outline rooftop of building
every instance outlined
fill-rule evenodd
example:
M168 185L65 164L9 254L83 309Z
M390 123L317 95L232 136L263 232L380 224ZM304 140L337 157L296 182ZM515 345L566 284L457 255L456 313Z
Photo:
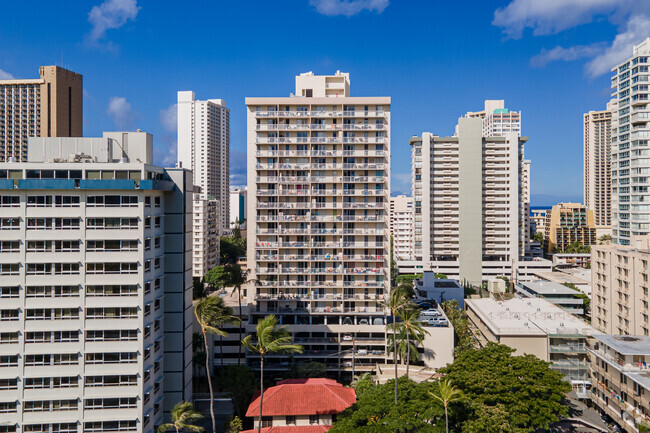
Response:
M69 73L75 76L81 77L81 74L75 72L59 66L53 65L47 66L40 66L39 69L40 74L40 78L29 79L11 78L13 79L0 80L0 85L13 85L36 84L44 84L46 80L42 77L46 71L56 73L58 72Z
M594 336L598 341L611 348L622 355L650 355L650 337L642 336L611 335L607 334L598 334Z
M533 274L543 280L556 283L561 284L569 283L579 285L589 284L590 281L579 277L573 274L557 271L550 272L537 272Z
M549 281L537 280L539 281L527 282L522 282L518 284L525 287L531 291L543 296L554 295L574 295L578 294L578 292L557 282Z
M597 331L582 320L542 298L516 298L505 301L498 301L488 298L480 299L465 299L467 309L472 309L490 329L496 335L542 336L547 335L592 335Z
M347 388L332 379L320 378L311 379L290 379L278 382L276 386L268 388L264 394L263 416L284 416L330 414L337 414L356 402L356 396L353 388ZM258 394L249 405L246 416L251 417L259 416L259 405L260 399Z

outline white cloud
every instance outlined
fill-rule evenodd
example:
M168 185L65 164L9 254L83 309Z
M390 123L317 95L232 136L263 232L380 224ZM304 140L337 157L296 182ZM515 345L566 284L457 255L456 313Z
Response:
M611 13L618 7L622 7L627 3L633 3L637 0L513 0L506 7L497 9L494 14L493 25L504 28L505 35L512 38L521 38L524 28L532 28L535 35L553 34L591 21L595 15Z
M330 16L343 15L349 17L357 14L365 10L374 11L381 14L389 5L390 0L310 0L310 5L314 6L319 13Z
M599 54L603 51L606 44L598 43L591 45L579 45L566 48L559 46L557 46L550 50L544 49L537 55L531 58L530 64L535 67L542 67L553 61L571 61L583 58L592 57Z
M122 130L133 130L136 114L131 105L124 97L111 97L107 108L106 112L112 119L117 129Z
M0 69L0 80L9 80L14 79L14 76L11 74L5 71Z
M95 43L99 40L105 37L107 29L117 29L121 27L129 20L135 20L140 9L137 5L137 0L106 0L99 5L92 8L88 16L88 20L92 27L90 34L88 36L89 41Z
M583 24L590 23L604 17L611 23L618 27L618 33L611 44L606 42L566 47L557 46L551 49L544 49L530 60L532 66L543 66L555 60L569 61L585 58L591 58L585 66L586 73L592 77L608 73L614 65L632 54L632 47L650 35L650 1L646 0L512 0L508 5L495 11L493 25L502 27L505 35L512 38L520 38L525 28L531 28L535 36L557 33Z
M160 122L164 129L170 132L177 132L177 104L172 104L165 110L160 110Z
M624 31L619 33L615 38L611 45L606 48L603 52L587 63L585 67L587 72L590 76L595 77L610 72L612 67L626 58L632 55L633 46L637 44L650 35L650 17L643 15L632 16L626 26Z
M177 144L176 137L169 134L160 134L154 142L154 164L165 167L175 167L177 160Z

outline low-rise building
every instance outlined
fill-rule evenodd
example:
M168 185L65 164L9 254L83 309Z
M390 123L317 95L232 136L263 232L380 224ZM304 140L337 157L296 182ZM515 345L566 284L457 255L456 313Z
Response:
M555 282L539 280L541 281L520 283L515 285L515 291L522 296L528 298L542 298L570 313L578 315L582 315L585 313L584 308L584 303L583 299L579 297L580 292L571 288Z
M560 284L571 284L579 290L591 298L591 271L580 268L576 269L572 267L567 269L563 269L551 272L540 272L535 274L540 280L553 282Z
M638 423L650 424L650 337L606 335L594 335L595 341L589 349L591 382L592 382L591 397L592 402L600 411L613 419L626 433L638 433Z
M292 379L280 381L277 385L269 388L264 393L264 402L261 422L263 432L268 433L280 432L285 433L310 433L325 432L332 427L335 415L343 411L356 402L355 389L345 387L334 380L323 378L311 378L309 379ZM256 433L260 423L260 396L258 395L249 406L245 416L254 418L255 429L247 430L241 433Z
M465 300L466 310L470 324L473 329L480 345L484 346L490 342L500 343L515 349L515 355L532 354L543 360L551 363L551 368L564 374L581 398L586 398L589 384L587 349L587 339L597 331L583 321L542 298L517 298L504 301L498 301L489 298Z
M534 234L540 233L545 236L545 229L546 213L550 210L546 209L536 209L531 211L530 222L531 231L534 230Z
M426 300L434 299L439 303L453 299L457 300L461 309L464 309L464 289L457 280L449 279L440 279L435 277L435 273L431 271L424 271L423 278L414 280L414 284L415 294L417 299Z

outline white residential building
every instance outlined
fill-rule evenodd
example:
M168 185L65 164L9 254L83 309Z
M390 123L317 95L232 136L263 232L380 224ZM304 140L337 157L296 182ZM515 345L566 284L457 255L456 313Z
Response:
M608 103L607 109L599 111L590 111L584 114L584 203L586 207L594 211L594 217L597 231L599 235L604 234L611 231L611 148L612 126L612 103Z
M411 260L412 256L413 224L413 198L403 195L390 198L390 232L393 239L393 252L395 260Z
M467 117L459 119L456 137L441 137L428 133L409 139L412 150L412 179L414 203L414 260L422 269L445 273L448 277L478 285L489 277L506 274L516 281L522 272L526 274L550 269L550 262L541 259L524 260L529 230L528 216L529 178L529 166L524 159L524 143L528 140L517 132L509 132L502 136L483 136L483 119Z
M646 176L650 168L650 162L646 149L650 136L650 110L648 81L650 77L650 36L633 48L632 56L612 68L612 96L618 105L614 123L616 129L612 134L611 180L612 184L612 235L614 242L623 245L629 245L631 236L650 234L650 208L646 202L650 201L650 194L649 190L650 178Z
M197 100L193 91L179 91L178 96L178 160L182 167L192 169L194 176L194 183L202 190L194 197L194 238L193 277L202 278L208 270L219 263L219 236L222 231L229 228L230 214L229 165L230 126L228 109L223 99Z
M247 293L251 309L250 332L260 317L275 313L305 348L302 360L314 359L326 363L329 369L352 370L352 361L356 362L356 371L373 368L376 362L389 358L386 352L386 314L381 303L390 289L389 193L390 189L390 97L350 97L349 74L338 72L334 75L322 76L306 73L296 77L296 96L282 97L246 98L248 121L247 141L248 145L248 264L253 282ZM264 368L285 368L286 360L281 357L266 359ZM363 352L355 357L350 351L355 343Z
M239 224L246 219L247 191L247 186L242 188L231 188L230 193L230 217L229 221L230 225L230 228L234 228L235 226Z
M505 136L506 133L514 132L521 136L521 112L512 111L506 108L504 100L484 100L484 110L473 112L467 112L464 118L479 118L483 121L482 128L483 136L487 137L496 136Z
M191 244L187 243L191 218L192 176L188 170L162 168L152 165L152 135L140 132L109 132L98 138L30 138L27 162L0 163L0 432L152 432L175 403L191 399Z

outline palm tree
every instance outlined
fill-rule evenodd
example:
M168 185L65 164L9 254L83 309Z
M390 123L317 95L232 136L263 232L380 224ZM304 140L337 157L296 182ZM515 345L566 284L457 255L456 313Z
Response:
M355 388L361 383L365 381L373 382L372 376L370 373L366 372L356 376L354 376L350 384L350 387Z
M411 342L421 343L425 336L430 333L422 327L423 323L419 320L420 310L417 308L410 308L408 309L404 309L398 312L398 316L401 322L395 324L400 332L400 335L405 335L406 339L406 376L409 377L409 367L411 359Z
M228 336L227 332L222 330L223 325L238 322L240 319L234 316L231 308L227 307L222 298L215 296L210 296L200 299L196 304L194 310L197 322L200 326L204 341L204 345L206 353L205 362L206 373L208 381L210 396L210 409L213 431L216 431L216 425L213 404L214 395L209 364L211 358L208 341L207 334L212 334L222 336Z
M644 423L640 423L636 425L639 431L639 433L650 433L650 424Z
M267 354L272 353L301 353L303 349L302 345L293 344L293 340L291 336L284 326L278 327L278 318L274 315L269 315L260 320L256 326L255 341L253 341L253 335L246 336L242 341L242 345L252 352L259 354L260 358L260 403L258 429L258 433L261 433L262 420L263 414L263 396L264 390L263 385L264 359Z
M438 381L439 387L439 391L437 394L430 391L428 393L438 400L442 402L445 410L446 429L446 433L449 433L448 410L448 406L449 404L459 400L462 398L462 392L458 389L454 387L451 383L449 379L442 379Z
M163 433L173 429L178 433L182 430L189 432L203 432L205 428L191 424L203 418L203 417L200 413L194 410L194 406L189 402L181 401L175 405L171 411L171 422L169 423L163 424L158 427L157 432Z
M392 328L394 333L396 333L396 319L399 311L409 304L409 300L407 299L405 291L399 285L397 288L393 288L390 293L384 304L385 308L390 310L393 323L387 326L390 330ZM397 381L398 377L397 354L397 339L393 337L393 350L394 372L395 376L394 399L395 405L399 404L397 400L398 389Z

